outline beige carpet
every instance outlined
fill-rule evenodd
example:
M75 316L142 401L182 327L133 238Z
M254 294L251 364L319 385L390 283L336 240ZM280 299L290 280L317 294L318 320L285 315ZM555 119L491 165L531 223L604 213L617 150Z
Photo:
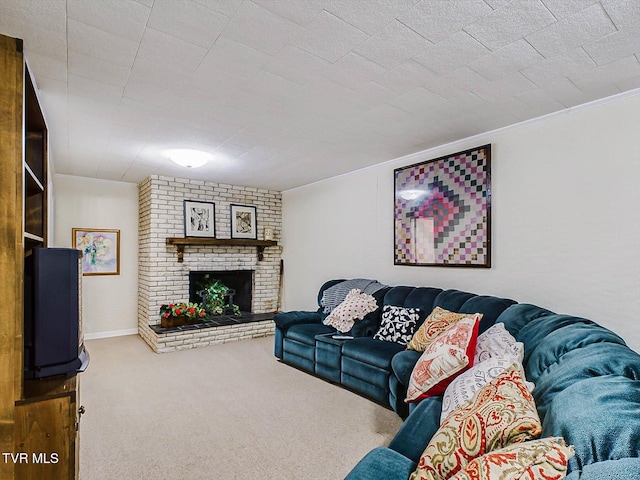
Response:
M158 479L175 480L256 478L287 480L291 479L318 480L342 479L371 448L389 443L402 422L395 413L344 389L280 363L273 356L273 336L178 352L155 354L137 335L88 341L91 360L88 370L80 376L80 401L87 409L80 426L80 480L97 480Z

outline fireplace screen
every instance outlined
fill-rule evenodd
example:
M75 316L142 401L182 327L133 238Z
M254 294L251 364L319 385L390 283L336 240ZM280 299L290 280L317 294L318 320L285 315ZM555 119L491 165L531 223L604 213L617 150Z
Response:
M189 273L189 289L190 301L205 304L208 315L238 315L252 312L252 295L253 271L237 270L239 271L193 271Z

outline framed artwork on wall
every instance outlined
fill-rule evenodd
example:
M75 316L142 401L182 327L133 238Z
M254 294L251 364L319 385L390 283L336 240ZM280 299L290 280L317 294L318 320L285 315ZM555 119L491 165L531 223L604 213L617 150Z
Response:
M491 224L490 220L491 200L491 144L478 147L394 170L394 265L465 267L480 267L489 268L491 264Z
M204 237L215 238L215 204L210 202L202 202L198 201L184 200L184 233L185 237Z
M120 230L114 229L95 229L73 228L72 233L73 246L82 252L82 271L83 275L120 275Z
M246 206L233 204L230 206L231 210L231 238L244 239L257 239L257 231L256 206Z

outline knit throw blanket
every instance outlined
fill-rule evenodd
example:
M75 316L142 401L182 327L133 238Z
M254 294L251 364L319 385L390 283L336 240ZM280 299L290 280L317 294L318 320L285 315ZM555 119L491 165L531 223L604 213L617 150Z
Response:
M329 313L344 300L347 294L353 289L358 289L362 292L371 295L383 288L387 287L387 285L381 284L377 280L363 279L353 279L351 280L346 280L326 289L323 293L321 304L324 313Z

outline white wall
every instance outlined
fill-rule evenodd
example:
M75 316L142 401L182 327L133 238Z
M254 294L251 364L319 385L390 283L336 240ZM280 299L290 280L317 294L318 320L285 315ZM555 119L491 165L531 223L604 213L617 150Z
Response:
M64 247L72 247L72 228L120 229L120 275L83 276L83 330L86 338L96 338L137 332L138 229L138 184L102 180L56 174L53 179L54 225L54 239L51 246Z
M285 265L284 306L286 310L314 309L318 287L329 278L371 277L392 285L438 286L512 298L520 302L533 303L557 312L574 314L590 318L620 334L633 349L640 351L640 191L640 92L624 96L458 142L314 184L283 192L283 254ZM481 145L492 143L492 269L393 266L393 169Z

